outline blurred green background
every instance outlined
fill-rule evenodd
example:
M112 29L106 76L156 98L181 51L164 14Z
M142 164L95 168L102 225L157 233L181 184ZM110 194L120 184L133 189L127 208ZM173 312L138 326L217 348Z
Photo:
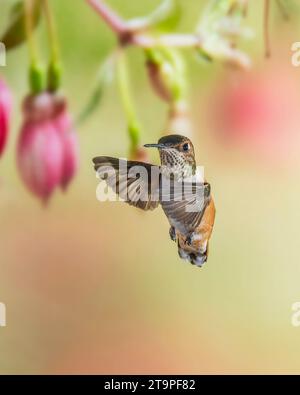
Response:
M262 22L262 2L251 2L247 23L256 33L251 43L242 44L253 60L253 70L248 72L234 71L217 63L199 64L191 50L184 50L190 85L190 102L198 164L203 165L216 202L217 214L207 265L199 269L179 259L175 244L169 240L167 220L160 209L146 214L121 203L99 203L95 196L97 181L90 160L96 155L127 156L128 141L124 116L115 84L107 89L98 111L78 130L81 150L80 171L66 194L56 192L46 210L24 189L15 166L15 143L21 121L20 104L27 90L27 49L25 45L8 54L7 67L0 70L14 92L13 123L8 146L0 164L0 299L7 307L7 326L0 329L0 373L100 373L104 374L207 373L299 373L300 347L300 329L291 325L292 303L300 300L299 205L300 197L299 168L300 97L300 69L291 65L291 43L300 40L299 21L283 22L273 8L271 25L272 59L263 58ZM83 1L52 0L57 21L64 63L64 88L74 115L78 114L88 97L101 62L117 42L110 30ZM155 96L147 79L143 55L139 49L129 47L128 54L134 94L143 128L142 143L154 142L160 137L166 122L167 106ZM236 85L240 87L251 85L251 103L265 100L269 117L262 120L260 111L243 109L232 122L239 100L233 101L231 118L223 120L221 107L227 105L227 90ZM156 0L108 0L123 17L146 15L160 2ZM178 31L189 32L194 27L206 1L180 0L185 10ZM6 27L9 1L0 0L0 32ZM231 134L231 124L244 125L248 138L240 140ZM39 28L40 46L47 60L45 25ZM269 127L271 131L277 125L276 137L270 133L261 140L253 136ZM220 133L215 118L220 120L224 130ZM158 162L157 152L151 152L151 160ZM252 130L247 131L251 119ZM264 96L264 86L269 95Z

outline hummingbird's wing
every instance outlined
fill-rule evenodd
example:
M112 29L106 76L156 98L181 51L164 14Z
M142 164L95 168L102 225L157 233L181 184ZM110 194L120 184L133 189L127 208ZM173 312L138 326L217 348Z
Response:
M211 198L210 188L210 184L206 182L176 182L176 181L165 187L161 185L161 205L171 225L175 227L182 235L187 236L191 234L197 227L200 223L204 213L205 209L209 203Z
M135 161L129 161L122 159L101 156L93 159L94 167L99 178L105 180L108 186L126 202L131 205L144 210L154 210L159 204L159 187L160 167L146 163Z

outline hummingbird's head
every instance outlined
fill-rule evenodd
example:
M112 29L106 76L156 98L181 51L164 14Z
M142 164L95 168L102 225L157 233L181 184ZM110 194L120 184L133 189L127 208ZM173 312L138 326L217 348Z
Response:
M175 169L182 170L186 168L190 168L194 172L196 166L195 161L195 157L193 144L187 137L179 135L167 135L160 138L157 144L147 144L143 146L148 147L153 147L158 148L162 165Z

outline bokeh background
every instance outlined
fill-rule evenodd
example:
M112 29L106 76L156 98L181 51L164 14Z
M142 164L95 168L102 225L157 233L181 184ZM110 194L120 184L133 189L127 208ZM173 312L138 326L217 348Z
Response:
M0 70L14 91L13 124L8 146L0 165L0 299L7 306L7 327L0 329L0 373L66 373L139 374L262 373L300 373L300 328L291 325L292 304L300 299L299 203L300 199L299 171L300 167L300 69L291 65L291 43L300 40L299 18L293 16L289 22L284 22L273 7L271 22L272 57L266 60L263 55L262 22L262 1L251 3L247 23L255 32L254 40L241 46L252 56L253 69L246 72L229 69L217 63L200 64L190 50L185 51L190 87L191 114L194 130L193 138L199 164L203 165L215 198L217 214L208 263L201 270L179 259L175 244L169 240L167 220L160 209L150 213L141 212L121 203L99 203L95 196L97 183L90 158L101 154L126 157L129 145L124 117L115 83L107 89L98 111L78 130L81 148L80 171L66 194L56 193L46 209L25 189L19 178L15 163L15 144L21 120L20 103L27 90L27 50L25 46L8 53L7 67ZM52 1L56 16L65 68L64 86L73 114L78 114L88 97L101 62L115 45L115 38L109 29L83 1ZM129 48L128 55L135 99L143 126L142 143L155 142L164 130L167 107L152 91L145 71L143 54L137 49ZM108 0L125 18L146 14L158 4L159 0ZM205 1L183 0L184 12L179 31L190 32L196 23ZM5 28L9 1L0 0L0 29ZM43 44L46 34L43 24L38 32L45 59L48 53ZM151 159L158 163L158 154L152 151Z

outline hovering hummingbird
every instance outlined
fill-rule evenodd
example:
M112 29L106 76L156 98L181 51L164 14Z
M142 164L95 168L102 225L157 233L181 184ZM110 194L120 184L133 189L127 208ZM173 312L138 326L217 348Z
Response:
M209 240L212 232L215 216L215 208L210 189L210 184L203 180L198 178L196 170L196 164L193 144L188 138L180 135L168 135L159 139L158 144L145 144L144 147L153 147L159 150L161 166L157 166L147 163L102 156L93 159L94 167L100 178L105 180L110 187L129 204L144 210L152 210L161 205L170 224L169 237L178 244L179 257L200 267L207 261ZM146 174L146 177L141 177L142 173ZM141 170L136 172L136 168Z

